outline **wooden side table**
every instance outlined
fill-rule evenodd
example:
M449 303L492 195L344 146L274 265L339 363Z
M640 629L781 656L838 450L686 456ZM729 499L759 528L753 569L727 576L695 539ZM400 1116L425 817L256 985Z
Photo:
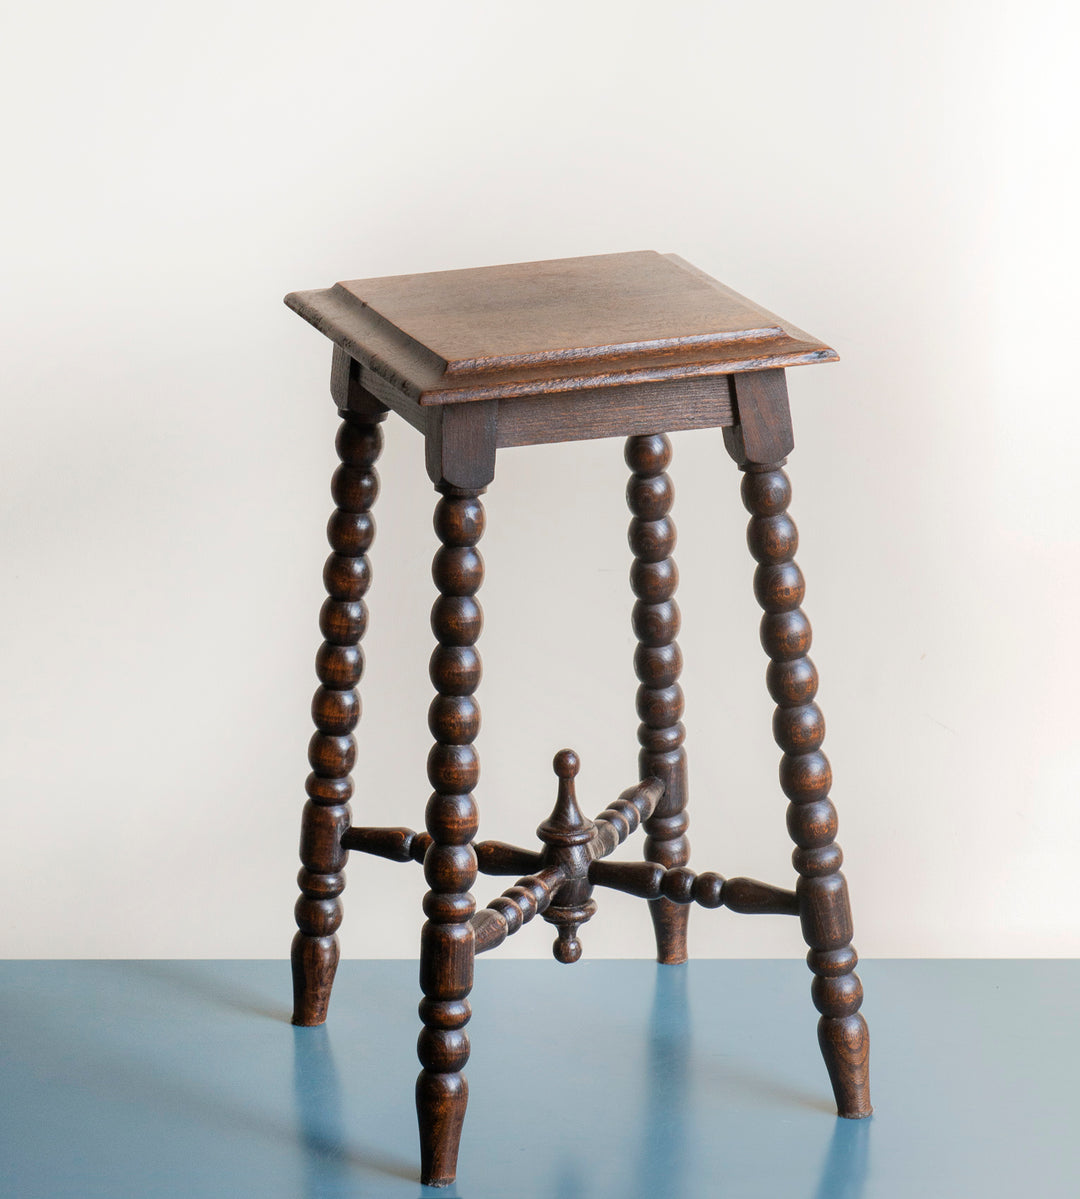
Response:
M348 850L421 863L428 883L420 955L419 1116L422 1182L436 1187L452 1182L467 1099L468 1020L474 956L498 945L538 913L556 927L555 957L573 963L582 953L576 930L596 911L593 888L607 885L649 900L661 963L685 962L688 905L798 915L807 945L822 1049L841 1117L869 1116L868 1045L837 826L810 646L787 475L782 469L793 442L784 368L836 359L835 352L672 255L641 252L346 282L288 296L285 302L334 342L331 393L341 414L325 585L310 761L301 837L297 933L293 943L294 1024L323 1023L336 967ZM573 791L578 758L566 749L555 758L559 797L539 829L540 849L475 841L479 661L482 493L493 480L499 448L611 436L625 437L638 679L639 779L593 821L584 818ZM759 635L769 659L767 686L777 705L773 721L798 880L795 890L688 869L687 772L680 673L668 431L719 427L730 455L741 468L756 597L764 611ZM352 826L350 808L366 610L382 421L391 409L425 434L427 470L436 488L434 582L431 731L426 831ZM477 872L523 876L485 908L477 910L471 891ZM605 860L641 822L645 830L644 862Z

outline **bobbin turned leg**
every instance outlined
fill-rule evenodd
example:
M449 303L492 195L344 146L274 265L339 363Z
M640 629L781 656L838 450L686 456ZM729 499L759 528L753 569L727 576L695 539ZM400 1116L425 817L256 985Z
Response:
M341 463L333 477L332 494L337 506L327 526L332 552L323 571L328 597L320 612L320 629L325 639L315 659L320 684L311 703L316 730L309 744L310 773L306 786L308 799L303 812L300 848L302 867L298 879L302 893L294 909L298 928L291 951L294 994L293 1024L308 1026L324 1023L339 956L337 930L343 917L340 896L346 883L343 871L347 856L340 839L350 824L351 771L357 750L352 734L361 710L356 688L364 665L359 643L368 621L364 597L372 577L366 553L374 536L374 523L370 511L378 490L378 476L374 466L382 446L381 414L373 409L363 413L344 411L336 445Z
M480 769L473 743L479 731L480 713L474 695L481 678L481 661L475 646L482 627L482 612L476 596L483 579L483 561L476 547L484 530L484 511L479 496L495 472L495 405L476 401L432 414L426 436L427 470L442 495L435 508L434 527L441 544L433 560L432 575L439 594L432 609L431 626L438 643L430 660L430 677L437 693L429 708L429 727L435 741L428 758L428 777L433 790L426 809L426 828L433 841L424 856L424 874L430 888L424 899L425 922L420 939L421 1029L417 1050L422 1069L415 1085L421 1152L421 1181L431 1187L453 1182L469 1087L462 1072L471 1051L466 1026L472 1012L468 1001L473 979L475 936L470 921L476 909L471 889L477 874L477 856L471 844L478 828L478 809L473 795Z
M631 622L639 643L633 661L640 684L636 702L639 719L639 778L658 777L665 785L664 795L646 824L645 858L670 868L688 864L687 763L684 747L683 696L678 680L683 660L676 640L681 616L674 597L679 577L671 555L677 534L669 514L674 498L673 484L665 471L672 458L671 443L665 434L630 436L625 444L625 460L632 473L626 492L632 519L627 537L634 557L630 578L636 601ZM689 909L662 897L650 902L659 963L672 964L686 962Z
M802 574L794 560L799 535L787 511L791 495L790 482L781 468L793 444L783 371L733 376L739 425L724 431L727 447L744 472L742 499L751 516L747 533L748 545L758 564L754 581L755 594L763 610L761 642L771 660L766 685L777 704L773 720L773 735L782 752L780 783L789 801L787 825L796 846L792 860L800 877L796 886L803 936L810 949L806 959L814 974L812 997L820 1014L819 1039L841 1117L859 1118L871 1115L868 1072L869 1033L861 1013L862 987L854 971L858 958L851 944L853 927L840 847L835 842L838 816L829 798L831 768L821 749L825 729L823 715L814 700L818 684L817 671L808 656L812 630L801 608L805 588Z
M472 743L479 729L479 710L473 695L480 681L481 665L475 646L483 617L475 596L483 577L483 563L475 547L483 530L483 507L476 496L446 496L438 504L434 523L443 546L436 554L433 572L440 594L432 610L431 624L439 643L430 660L431 679L438 692L429 710L429 727L436 740L428 759L428 777L434 791L427 805L426 824L433 841L424 858L425 876L431 889L423 900L427 919L422 932L420 979L424 997L419 1010L425 1026L417 1043L422 1069L416 1088L420 1133L423 1182L437 1186L453 1181L468 1092L467 1081L461 1072L469 1057L469 1040L464 1028L471 1014L468 998L473 978L474 936L469 921L476 908L470 890L476 878L477 862L471 843L478 826L478 811L472 792L478 777L478 758Z

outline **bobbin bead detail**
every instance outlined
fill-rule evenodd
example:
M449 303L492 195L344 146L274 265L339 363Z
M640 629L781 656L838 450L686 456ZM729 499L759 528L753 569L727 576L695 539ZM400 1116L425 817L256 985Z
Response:
M300 855L303 867L298 877L301 893L294 909L298 928L292 947L294 994L293 1022L303 1026L324 1022L340 949L335 935L342 918L343 867L347 856L340 843L350 824L351 771L355 762L356 742L352 734L362 711L356 688L363 672L363 657L358 644L367 627L367 609L363 599L372 581L367 553L376 530L370 509L378 493L378 477L374 467L383 443L380 425L344 411L335 445L342 463L334 473L331 488L336 507L326 526L330 551L323 574L328 597L320 612L319 625L324 641L316 656L316 672L319 682L310 710L316 730L309 743L308 757L312 772L307 783L308 797L301 824Z
M804 939L811 948L807 961L815 975L811 995L820 1013L819 1038L841 1116L860 1117L870 1114L868 1075L868 1031L859 1010L863 992L854 971L857 958L850 946L852 923L840 847L834 843L837 826L835 810L828 797L833 773L821 748L825 734L825 720L815 701L818 673L807 655L811 644L811 626L801 609L806 583L793 558L798 545L798 532L786 510L791 498L790 480L778 466L749 469L743 474L742 495L751 517L747 531L747 544L758 564L754 578L754 593L764 612L760 627L761 644L771 660L767 673L768 690L777 705L773 719L773 737L783 753L779 773L781 788L790 801L786 823L796 847L791 860L800 877L796 890Z
M319 628L326 642L333 646L346 647L353 645L363 636L366 630L368 615L366 604L362 600L350 601L340 601L328 598L324 603L320 612Z
M632 516L627 537L634 559L630 572L631 589L635 597L631 625L639 644L633 661L640 684L635 701L639 721L639 778L658 777L665 785L665 793L650 818L645 821L645 857L668 868L685 866L689 857L686 806L687 791L682 692L678 680L683 662L676 640L680 626L680 613L674 598L679 574L671 555L676 543L676 528L669 515L675 492L666 470L672 459L671 442L664 433L629 437L625 445L624 458L632 473L625 492ZM686 927L690 909L665 896L650 902L660 962L674 963L686 960ZM678 876L670 876L675 887Z
M427 773L433 791L426 808L426 827L433 840L424 857L424 874L430 888L424 899L425 922L421 940L422 1029L417 1045L422 1071L416 1083L423 1179L444 1181L455 1176L458 1142L469 1090L462 1071L469 1058L468 1006L465 1000L471 987L475 944L470 920L476 910L471 890L477 874L477 858L471 843L478 826L478 811L472 792L479 778L479 758L472 744L480 729L480 710L473 696L482 678L481 658L475 646L483 625L482 609L475 596L483 581L483 560L476 546L484 530L484 511L478 495L445 495L437 502L433 524L441 543L433 559L432 576L439 592L431 611L431 627L437 642L429 663L430 678L437 693L429 706L428 723L435 742L428 756Z

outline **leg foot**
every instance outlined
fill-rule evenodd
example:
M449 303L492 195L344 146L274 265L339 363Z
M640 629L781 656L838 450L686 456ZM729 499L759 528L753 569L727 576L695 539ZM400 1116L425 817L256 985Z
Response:
M672 965L685 963L688 959L687 937L689 913L689 905L678 905L667 899L660 899L648 903L653 923L657 947L657 962Z
M869 1034L866 1022L861 1014L838 1018L821 1017L818 1028L819 1042L832 1084L839 1116L852 1119L859 1119L871 1116L873 1109L870 1101L868 1068L869 1046Z
M434 1187L448 1186L456 1177L458 1152L468 1099L468 1082L463 1074L435 1074L424 1071L418 1077L416 1085L416 1101L419 1127L421 1158L421 1180L424 1185Z
M331 991L340 955L337 936L315 938L297 932L293 939L291 956L294 1002L292 1021L294 1025L310 1027L323 1024L326 1019Z

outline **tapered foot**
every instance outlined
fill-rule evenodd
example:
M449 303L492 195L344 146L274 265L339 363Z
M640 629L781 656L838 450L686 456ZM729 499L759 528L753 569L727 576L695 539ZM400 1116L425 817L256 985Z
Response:
M299 1026L315 1026L325 1023L333 983L340 955L337 936L315 938L298 932L293 939L291 956L294 1000L292 1023Z
M416 1085L416 1099L421 1151L421 1181L425 1186L438 1187L447 1186L455 1180L459 1147L468 1099L468 1083L463 1074L434 1074L425 1070L419 1075Z
M872 1115L869 1087L869 1034L866 1022L861 1013L837 1019L822 1017L818 1027L819 1042L833 1088L839 1116L851 1119L860 1119Z
M678 905L667 899L659 899L649 903L655 933L657 949L657 961L662 964L681 964L688 961L687 935L690 906Z

